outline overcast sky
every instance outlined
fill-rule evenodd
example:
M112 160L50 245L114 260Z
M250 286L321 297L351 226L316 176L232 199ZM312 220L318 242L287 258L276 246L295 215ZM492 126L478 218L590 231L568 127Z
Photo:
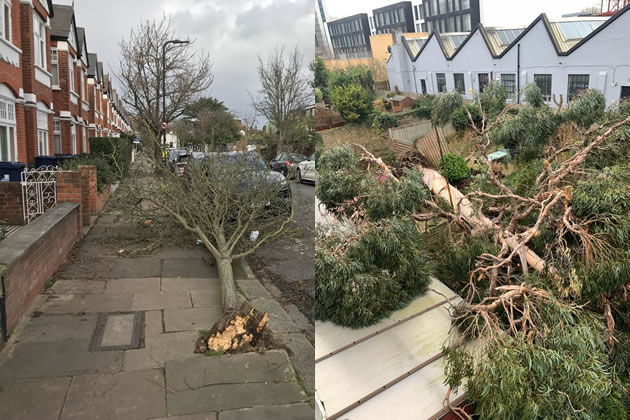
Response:
M545 12L551 18L557 18L564 14L578 12L587 7L600 6L602 1L596 0L480 0L486 20L481 22L488 26L525 26L529 24L541 13ZM396 3L398 0L364 0L360 1L344 0L324 0L328 14L331 18L339 18L359 13L370 13L373 9ZM412 0L412 4L419 4L421 1Z
M305 68L314 57L314 0L91 0L75 0L75 14L77 26L86 27L86 37L89 52L98 54L99 60L104 62L106 71L112 73L118 70L119 60L119 41L124 37L144 19L160 18L165 13L173 18L176 36L181 39L196 39L195 48L202 49L208 52L213 63L214 81L209 94L224 102L232 111L242 117L252 117L248 92L255 92L258 88L256 68L258 54L265 56L275 45L285 44L292 49L296 44L304 56ZM72 0L54 0L55 4L71 4Z

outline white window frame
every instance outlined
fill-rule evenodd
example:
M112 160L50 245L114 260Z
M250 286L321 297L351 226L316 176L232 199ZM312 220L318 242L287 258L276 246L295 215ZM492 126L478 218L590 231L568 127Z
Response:
M2 147L0 145L0 161L18 161L17 150L17 134L15 110L15 102L0 97L0 130L4 131L6 139L6 157L2 151Z
M60 87L59 78L59 69L58 50L55 48L51 48L51 71L52 77L51 81L52 85L52 88L58 88ZM55 76L57 80L57 81L56 85L55 82Z
M87 101L86 97L85 78L85 74L82 67L81 68L80 74L81 76L81 84L80 82L81 88L81 97L82 101Z
M63 149L62 143L61 128L61 120L57 119L55 119L53 123L54 146L54 152L57 154L61 154Z
M71 122L71 130L72 150L72 154L75 155L76 155L77 150L76 137L76 124Z
M0 2L2 6L0 10L0 37L8 42L12 42L12 30L11 7L11 0L2 0ZM8 7L8 17L5 11ZM8 27L8 34L4 29Z
M38 155L42 156L49 154L49 149L48 136L49 132L48 125L48 113L39 109L37 112L37 125L38 151Z
M76 93L75 90L75 65L74 60L69 51L68 53L69 71L70 91Z
M47 69L46 62L46 28L44 23L33 9L33 26L34 48L34 64L45 70Z

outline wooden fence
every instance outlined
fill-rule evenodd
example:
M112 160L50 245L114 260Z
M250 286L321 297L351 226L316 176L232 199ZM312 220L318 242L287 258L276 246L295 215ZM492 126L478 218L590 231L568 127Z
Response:
M430 120L426 120L416 123L399 127L390 128L388 132L390 137L395 140L411 145L413 145L416 140L426 136L432 132L434 128ZM455 131L451 123L449 123L443 127L442 132L445 136L449 136L455 133Z
M450 123L442 128L438 128L440 143L438 143L438 135L429 120L414 124L389 129L389 135L392 140L392 148L397 154L402 155L412 150L420 152L432 167L438 168L442 154L450 153L445 137L455 133L454 129ZM440 151L440 144L442 150Z

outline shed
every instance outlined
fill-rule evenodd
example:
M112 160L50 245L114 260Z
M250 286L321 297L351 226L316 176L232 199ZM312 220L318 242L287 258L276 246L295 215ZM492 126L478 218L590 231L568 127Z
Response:
M396 95L391 98L392 108L393 112L400 112L406 109L411 108L413 104L413 100L411 97L402 95Z

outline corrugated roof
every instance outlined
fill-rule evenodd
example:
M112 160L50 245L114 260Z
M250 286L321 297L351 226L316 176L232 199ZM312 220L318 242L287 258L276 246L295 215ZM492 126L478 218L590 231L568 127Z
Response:
M54 5L54 17L50 19L51 23L51 27L50 32L52 38L58 38L67 39L70 33L70 27L72 23L72 19L74 14L73 6L59 5Z
M493 55L498 55L502 53L521 33L525 31L526 27L513 28L485 27L484 30L489 47Z
M607 17L602 18L598 17L591 18L587 17L577 17L579 18L566 19L549 22L549 30L557 46L559 51L564 52L568 51L595 30L607 20Z
M447 33L439 35L442 42L442 46L444 50L444 54L448 57L451 57L463 42L469 35L469 33Z

